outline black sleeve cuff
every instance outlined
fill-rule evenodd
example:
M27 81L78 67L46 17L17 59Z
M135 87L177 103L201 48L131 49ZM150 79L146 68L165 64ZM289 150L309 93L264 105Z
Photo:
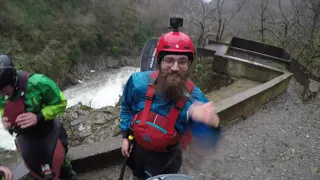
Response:
M123 139L125 139L129 137L129 135L133 135L133 132L131 128L128 129L124 131L122 131L122 135Z
M44 115L40 112L38 113L36 113L37 121L40 122L45 121Z
M122 138L124 139L128 138L129 134L128 136L128 131L122 131Z

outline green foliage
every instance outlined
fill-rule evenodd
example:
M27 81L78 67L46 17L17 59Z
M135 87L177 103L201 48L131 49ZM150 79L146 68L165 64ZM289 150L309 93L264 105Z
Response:
M312 62L313 65L319 67L320 69L320 58L316 58L318 59L314 59Z
M196 84L203 92L207 92L211 90L212 88L212 64L210 60L199 60L201 61L195 60L192 66L191 67L191 80L196 83Z
M134 35L133 37L136 43L137 42L139 46L139 47L143 47L143 46L147 40L151 37L152 37L152 30L151 28L141 24L135 24L134 31Z
M63 80L73 65L79 62L81 55L94 55L105 54L110 56L133 55L138 55L146 40L152 36L152 32L151 28L142 24L139 20L139 13L133 5L126 4L122 1L117 6L110 6L110 1L97 0L93 1L89 0L49 0L45 1L35 0L11 0L9 1L1 1L0 22L0 52L14 56L14 61L17 67L26 70L33 72L44 73L57 81Z

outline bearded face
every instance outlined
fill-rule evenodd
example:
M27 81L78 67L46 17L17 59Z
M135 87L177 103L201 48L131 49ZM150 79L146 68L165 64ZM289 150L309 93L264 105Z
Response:
M172 101L176 102L182 98L186 89L186 88L185 84L188 78L188 70L190 63L187 56L183 55L166 55L161 62L160 72L157 84L157 91L158 93L162 93L166 99Z

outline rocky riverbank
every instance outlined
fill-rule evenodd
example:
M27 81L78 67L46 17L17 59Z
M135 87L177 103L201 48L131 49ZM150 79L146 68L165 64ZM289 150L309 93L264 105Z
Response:
M120 113L120 106L113 107L109 106L98 109L93 109L80 103L67 109L63 116L61 116L67 132L69 136L69 143L70 147L72 147L87 143L98 142L107 138L116 136L121 134L119 127L120 119L119 117Z
M7 167L11 168L16 167L14 166L20 162L20 160L19 155L17 151L13 151L9 150L0 149L0 164L3 165L7 166Z
M72 67L66 77L57 81L62 90L64 90L69 87L75 85L79 83L79 81L82 81L91 77L92 72L99 72L109 68L117 69L124 66L128 66L139 67L140 65L140 58L139 56L135 56L127 57L128 56L113 57L102 55L98 55L100 56L83 56L79 61L79 63Z

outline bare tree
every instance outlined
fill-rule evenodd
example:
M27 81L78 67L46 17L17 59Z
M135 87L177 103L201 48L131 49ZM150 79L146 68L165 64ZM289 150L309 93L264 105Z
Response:
M319 33L316 31L319 31L320 15L320 0L304 0L303 2L306 8L305 15L307 17L306 20L307 20L305 25L307 26L309 25L308 29L309 31L309 37L308 42L309 40L309 44L313 44L314 39L316 34Z
M160 35L166 32L167 32L169 24L169 18L175 16L183 16L182 8L179 1L165 0L150 0L146 1L144 0L140 0L139 5L137 5L137 8L140 13L140 17L141 23L147 26L152 27L153 30L156 35Z
M216 3L216 11L214 12L218 13L215 15L218 17L217 20L217 27L215 35L215 40L219 42L222 41L222 38L224 34L226 28L232 20L236 14L238 14L241 10L244 5L247 1L248 0L245 0L239 1L237 6L235 6L236 8L234 12L228 13L224 12L224 0L217 0Z
M268 7L269 7L269 2L270 4L271 0L261 0L252 5L255 12L256 12L257 16L253 16L250 20L250 25L253 26L254 31L258 31L259 37L260 37L260 41L264 43L266 42L266 35L267 31L271 31L269 32L273 33L267 26L272 20L273 19L274 19L271 14Z
M303 32L299 37L300 43L300 47L298 52L297 50L295 54L296 54L298 58L308 66L311 66L315 64L318 64L318 69L320 69L320 13L320 0L301 0L297 2L296 1L295 6L300 9L300 13L301 15L299 23L300 30Z
M299 10L295 8L292 4L288 6L287 7L283 6L283 0L278 0L278 8L279 12L277 14L278 18L273 18L272 24L273 22L273 27L271 31L275 37L279 42L280 46L281 47L292 50L297 42L293 40L295 36L296 37L300 34L299 27Z
M215 20L214 13L216 9L212 2L208 3L207 3L202 0L180 0L185 10L185 16L184 16L187 22L190 23L190 28L188 28L191 34L195 34L197 37L197 46L199 47L203 47L207 38L214 28L214 24Z
M248 0L240 0L236 6L232 5L237 9L230 10L226 10L225 5L225 1L221 0L206 2L202 0L180 0L184 6L185 12L185 16L187 20L191 25L190 29L194 29L196 30L191 32L197 35L197 46L204 47L205 43L209 37L214 37L217 42L223 41L223 36L226 31L228 26L236 14L239 13L243 6Z
M253 7L257 15L255 18L255 16L251 19L249 24L253 27L254 31L258 33L261 42L275 45L284 48L290 52L294 51L294 50L299 44L301 40L301 37L305 37L303 34L303 29L301 25L301 8L299 4L302 0L292 0L288 1L280 0L259 0L261 1L256 1Z

